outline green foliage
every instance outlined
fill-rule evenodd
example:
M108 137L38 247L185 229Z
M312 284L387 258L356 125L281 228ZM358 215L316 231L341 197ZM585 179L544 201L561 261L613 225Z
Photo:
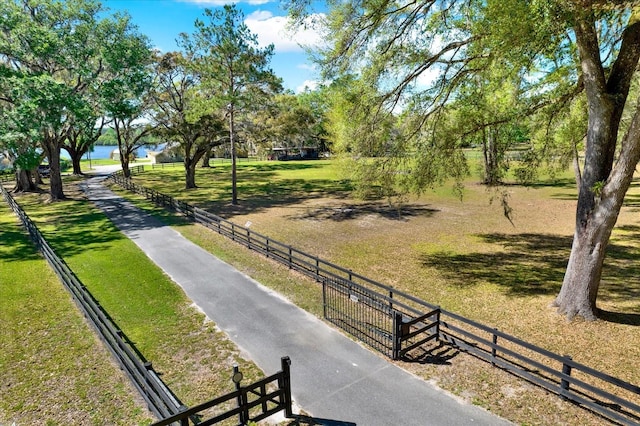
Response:
M253 129L260 128L258 122L262 123L262 132L263 144L267 149L274 147L294 148L312 146L322 149L323 141L322 112L312 110L312 103L304 99L309 99L310 95L306 98L302 95L295 95L287 93L273 96L272 107L259 112L255 115Z
M178 151L177 156L182 157L187 165L185 184L187 188L195 187L195 164L213 148L223 143L223 117L212 111L202 110L203 95L198 84L198 78L189 59L179 53L173 52L156 58L155 65L155 83L151 95L154 103L153 118L155 125L154 134L164 140L174 143L174 147L167 147Z
M447 125L455 109L467 109L458 124L481 130L485 161L485 183L499 183L509 166L506 154L511 142L508 130L513 126L547 130L546 136L533 135L533 140L516 175L523 180L531 179L536 173L525 168L548 164L566 165L568 159L573 159L580 192L577 211L576 240L562 288L555 302L562 313L570 317L579 314L588 319L595 319L597 294L605 254L594 247L605 247L640 158L640 116L637 103L627 106L629 93L640 58L640 9L635 1L608 2L604 1L525 1L471 0L419 1L402 4L390 1L364 0L348 2L332 2L326 25L329 47L320 52L320 62L326 74L333 77L355 72L372 91L381 93L374 104L392 114L398 107L417 117L415 130L397 139L406 145L425 128L431 127L433 135ZM309 2L293 0L292 11L297 18ZM577 108L582 92L586 95L586 108ZM582 135L586 137L583 157L579 153ZM429 135L429 150L440 145ZM416 151L416 156L433 157L432 152ZM428 169L422 185L432 182ZM608 202L599 203L597 197L608 197ZM599 255L595 261L590 258L595 250ZM425 173L420 167L410 173Z
M69 138L68 150L76 157L88 148L98 135L94 128L96 119L105 113L105 105L114 116L115 104L124 99L114 87L129 89L133 83L144 78L144 72L136 72L149 54L146 38L138 34L127 15L105 16L105 10L99 2L91 0L58 1L54 0L5 0L0 18L0 86L3 90L0 99L5 120L11 123L12 130L22 134L21 142L34 148L39 144L51 162L51 196L55 199L64 198L59 163L60 149ZM129 107L132 102L123 102Z
M233 161L232 180L232 204L237 202L235 173L236 143L236 117L245 116L263 106L270 95L281 90L280 81L267 66L275 48L272 44L262 49L258 47L257 36L251 32L244 22L244 13L234 5L226 5L221 9L205 9L204 14L208 22L197 19L195 23L196 31L191 35L182 34L180 44L189 60L188 68L197 76L201 86L195 89L192 114L197 118L206 117L211 121L219 120L220 116L228 117L230 150ZM189 155L185 155L187 189L195 186L194 164L198 158L220 143L214 143L189 162Z
M106 128L99 137L96 142L96 145L106 145L110 146L117 145L117 135L115 134L115 130L111 128Z
M576 49L567 37L571 13L558 4L546 2L448 1L437 3L421 1L400 6L393 2L363 1L359 2L332 2L325 28L329 46L316 53L325 76L334 78L334 85L347 84L352 88L338 93L329 113L329 132L338 151L369 155L423 156L426 165L437 159L463 158L449 155L450 142L435 139L444 137L458 140L460 146L482 145L485 154L484 181L491 184L499 183L510 167L508 152L516 145L529 141L527 128L532 111L540 110L546 105L570 102L575 95L576 69ZM400 161L388 160L382 161L389 173L404 176L424 172L425 176L415 176L413 185L404 177L402 187L420 191L419 185L430 187L439 181L439 173L433 173L433 167L403 167ZM455 160L439 168L451 177L464 175L467 166ZM309 3L293 1L290 5L292 15L301 22ZM549 150L534 149L538 163L526 163L530 169L546 163L539 156L548 154ZM373 184L371 177L363 173L363 185ZM440 154L423 151L445 148ZM378 151L363 152L366 147L377 147ZM524 164L519 164L519 174L523 176ZM403 128L401 132L389 132L395 127Z
M274 46L270 45L262 49L258 47L257 36L251 32L244 22L244 13L234 5L226 5L220 9L205 9L204 14L206 21L198 19L195 23L196 32L191 35L183 34L179 42L194 69L201 78L203 90L206 95L208 110L216 109L224 111L229 104L239 111L250 110L259 104L260 97L280 90L280 80L267 68L274 51Z

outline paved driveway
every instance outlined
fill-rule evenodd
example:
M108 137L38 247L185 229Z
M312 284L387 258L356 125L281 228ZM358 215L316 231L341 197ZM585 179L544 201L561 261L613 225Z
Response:
M332 420L323 424L353 424L365 426L388 425L418 426L505 425L510 423L478 407L466 403L400 368L338 332L321 321L187 240L174 230L164 225L101 185L103 177L94 177L85 184L88 197L130 238L185 291L189 298L212 320L268 375L280 370L280 356L291 357L292 392L295 405L317 418Z

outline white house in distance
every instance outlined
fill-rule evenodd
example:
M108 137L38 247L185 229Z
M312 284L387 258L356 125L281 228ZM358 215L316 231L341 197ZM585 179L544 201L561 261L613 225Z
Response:
M181 162L185 158L180 154L178 149L179 145L177 142L170 142L165 145L161 151L147 151L147 157L151 162L153 164L166 163Z

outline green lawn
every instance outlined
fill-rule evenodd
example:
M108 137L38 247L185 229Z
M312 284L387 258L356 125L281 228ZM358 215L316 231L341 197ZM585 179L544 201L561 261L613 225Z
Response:
M16 198L39 228L52 247L66 262L140 351L154 366L168 385L185 404L194 405L232 390L231 374L233 364L239 364L248 382L264 375L253 363L243 360L234 344L195 308L180 289L139 250L135 244L121 234L102 213L82 198L81 194L74 190L75 179L69 179L66 190L69 200L48 204L43 202L45 195L31 194ZM9 357L3 367L13 372L16 384L24 381L22 369L16 371L21 356L33 360L39 356L37 348L65 348L58 342L38 341L36 348L25 347L26 356L16 352L24 321L20 318L34 306L25 302L30 296L41 303L48 302L51 294L45 289L38 297L25 295L22 303L10 302L23 310L2 321L12 325L13 344L4 351ZM14 236L6 247L12 255L2 257L2 277L25 274L24 281L31 282L31 273L42 274L25 267L22 259L32 257L40 262L42 269L48 270L27 241L18 241ZM86 351L86 347L72 348L71 353L56 358L57 365L42 366L42 372L55 378L62 370L70 374L78 368L74 353ZM114 399L113 406L109 399L87 401L87 409L131 415L134 419L138 409ZM15 402L6 407L6 419L16 418L21 423L25 422L20 406ZM37 309L45 323L60 324L57 312ZM35 393L32 402L33 410L42 410L47 403ZM84 393L101 394L99 387L86 380ZM110 359L106 351L94 353L93 358L108 364ZM82 399L82 395L69 386L67 400ZM124 417L115 417L111 424L132 424ZM60 286L52 273L48 271L50 284ZM12 220L11 215L4 211L2 217L6 221ZM79 316L71 304L69 308L74 315ZM61 297L69 297L60 288ZM107 378L115 374L98 374ZM75 408L72 404L68 409L73 413ZM95 340L87 328L87 335ZM3 234L1 241L7 240Z
M95 335L56 276L18 225L17 220L4 201L0 205L0 324L0 380L2 391L0 402L0 424L60 424L149 424L152 418L132 385L111 359L110 354Z
M513 224L503 217L500 203L473 177L467 181L462 202L448 187L437 189L398 207L381 200L353 200L349 182L342 177L339 162L321 160L306 162L244 162L238 168L240 206L230 206L229 163L197 171L198 189L184 190L184 172L180 167L151 170L134 177L135 181L209 210L242 225L251 222L252 229L488 325L493 326L555 352L572 355L574 359L636 384L640 382L640 337L637 331L640 324L640 245L637 240L640 187L634 183L613 235L600 292L600 304L607 320L590 323L568 322L548 306L559 289L571 242L576 196L570 173L526 188L515 185L504 186L514 210ZM188 300L138 256L142 256L97 212L81 200L81 196L70 191L71 200L47 205L41 202L44 196L20 197L56 247L119 323L186 403L191 404L229 389L230 358L237 360L237 352L201 316L188 306ZM458 395L521 424L599 425L603 420L503 372L459 353L444 353L452 358L444 363L405 363L401 366ZM321 293L316 284L202 227L179 219L135 196L126 195L142 206L175 226L184 235L314 314L321 315ZM220 391L207 389L213 382L221 384ZM202 355L202 341L213 342ZM157 343L150 336L156 332L163 336Z

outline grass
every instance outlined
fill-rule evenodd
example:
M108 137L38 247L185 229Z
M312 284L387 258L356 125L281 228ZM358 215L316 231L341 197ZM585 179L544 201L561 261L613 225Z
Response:
M2 396L0 400L0 424L149 424L152 418L131 384L111 359L109 353L101 344L74 304L71 298L43 258L39 256L29 238L22 231L13 214L4 203L0 203L0 324L0 384Z
M136 182L200 206L243 225L249 222L254 230L395 287L460 314L495 327L554 352L572 355L575 360L636 384L640 383L640 371L637 364L640 354L640 280L637 212L640 187L634 183L621 213L610 244L599 297L604 320L593 322L567 321L548 306L559 290L571 245L576 194L569 175L543 181L532 187L506 186L514 212L513 224L504 218L498 202L489 203L493 195L471 178L466 185L462 202L444 188L415 199L398 209L381 201L361 201L350 199L348 183L341 180L335 163L328 161L242 164L238 167L240 207L230 206L229 171L227 166L197 170L198 189L183 191L183 171L170 169L149 171L134 178ZM507 374L462 354L443 349L442 358L448 360L438 365L419 362L401 365L449 390L514 421L525 424L601 425L602 419ZM177 230L258 280L278 290L298 304L319 315L319 289L302 277L292 274L253 253L195 225L180 225Z
M253 364L243 359L234 344L196 309L178 286L165 275L128 239L123 236L102 213L85 200L76 187L77 178L66 178L65 192L68 200L54 203L44 203L45 194L30 194L17 197L18 201L37 225L55 251L61 256L145 357L150 360L163 379L184 403L191 406L233 390L231 378L232 366L238 364L248 382L263 376L262 372ZM135 410L118 401L93 401L95 411L103 410L123 413L124 418L115 418L112 424L132 424L129 414L135 418ZM58 366L42 370L48 375L54 376L61 370L74 371L76 361L74 355L57 359ZM11 244L14 262L8 264L22 270L17 260L25 257L24 253L16 251L17 244ZM7 407L7 416L14 416L23 422L21 409L15 405ZM14 334L19 335L23 323L16 316L6 320L15 326ZM57 323L56 314L44 312L44 321ZM48 351L61 344L41 342L41 349ZM38 411L46 402L34 397L33 404ZM104 350L94 356L103 360L110 358ZM68 398L71 402L80 396L70 390ZM35 358L42 355L35 351L28 356ZM92 392L98 392L91 385L87 382L87 388ZM79 415L72 406L68 408L73 415ZM14 362L9 360L7 366L15 368ZM10 348L11 358L17 348ZM55 276L50 272L51 280L55 283ZM27 310L29 305L23 302L23 309ZM2 214L5 221L11 215ZM29 247L26 242L19 246ZM23 380L19 375L15 380ZM46 299L47 294L39 296Z

